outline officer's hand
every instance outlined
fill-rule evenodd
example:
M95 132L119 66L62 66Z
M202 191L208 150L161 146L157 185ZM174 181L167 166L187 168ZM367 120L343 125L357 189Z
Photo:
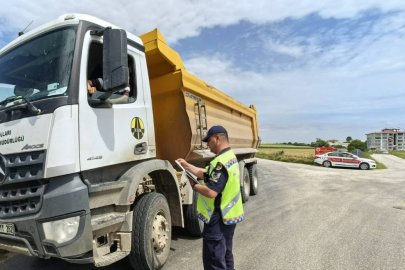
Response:
M188 168L190 164L185 161L186 160L179 158L181 159L177 159L177 161L184 167L182 168L188 169Z

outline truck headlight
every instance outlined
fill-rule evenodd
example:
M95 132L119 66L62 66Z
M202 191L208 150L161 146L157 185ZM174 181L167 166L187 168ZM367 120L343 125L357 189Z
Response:
M77 234L80 222L80 216L75 217L67 218L65 219L48 222L42 224L46 240L52 240L60 244L72 240Z

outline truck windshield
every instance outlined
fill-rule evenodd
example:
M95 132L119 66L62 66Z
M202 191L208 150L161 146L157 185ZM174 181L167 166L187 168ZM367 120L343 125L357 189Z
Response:
M70 77L73 57L76 34L76 28L69 27L53 31L32 39L0 56L0 110L25 102L22 96L29 101L33 101L50 97L59 96L67 96L68 85Z

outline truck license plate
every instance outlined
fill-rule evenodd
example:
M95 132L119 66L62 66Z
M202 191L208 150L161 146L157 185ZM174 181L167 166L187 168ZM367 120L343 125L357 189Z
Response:
M0 223L0 233L6 234L15 235L15 233L14 224L12 224Z

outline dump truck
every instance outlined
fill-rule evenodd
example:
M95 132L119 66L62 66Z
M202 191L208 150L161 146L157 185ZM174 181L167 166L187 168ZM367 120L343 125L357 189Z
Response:
M230 144L239 161L241 193L245 203L251 195L257 194L259 185L255 155L260 141L256 106L247 107L187 71L178 53L168 46L162 34L156 29L139 37L107 22L91 16L79 14L66 14L17 38L0 50L0 249L46 259L53 257L73 263L91 263L100 268L127 257L134 269L161 269L169 255L172 226L184 227L191 235L200 236L204 225L196 216L196 197L186 177L173 161L180 157L199 167L205 167L214 156L202 140L210 126L222 124L228 131ZM101 78L104 86L97 97L88 94L89 81ZM116 96L128 86L125 101Z

